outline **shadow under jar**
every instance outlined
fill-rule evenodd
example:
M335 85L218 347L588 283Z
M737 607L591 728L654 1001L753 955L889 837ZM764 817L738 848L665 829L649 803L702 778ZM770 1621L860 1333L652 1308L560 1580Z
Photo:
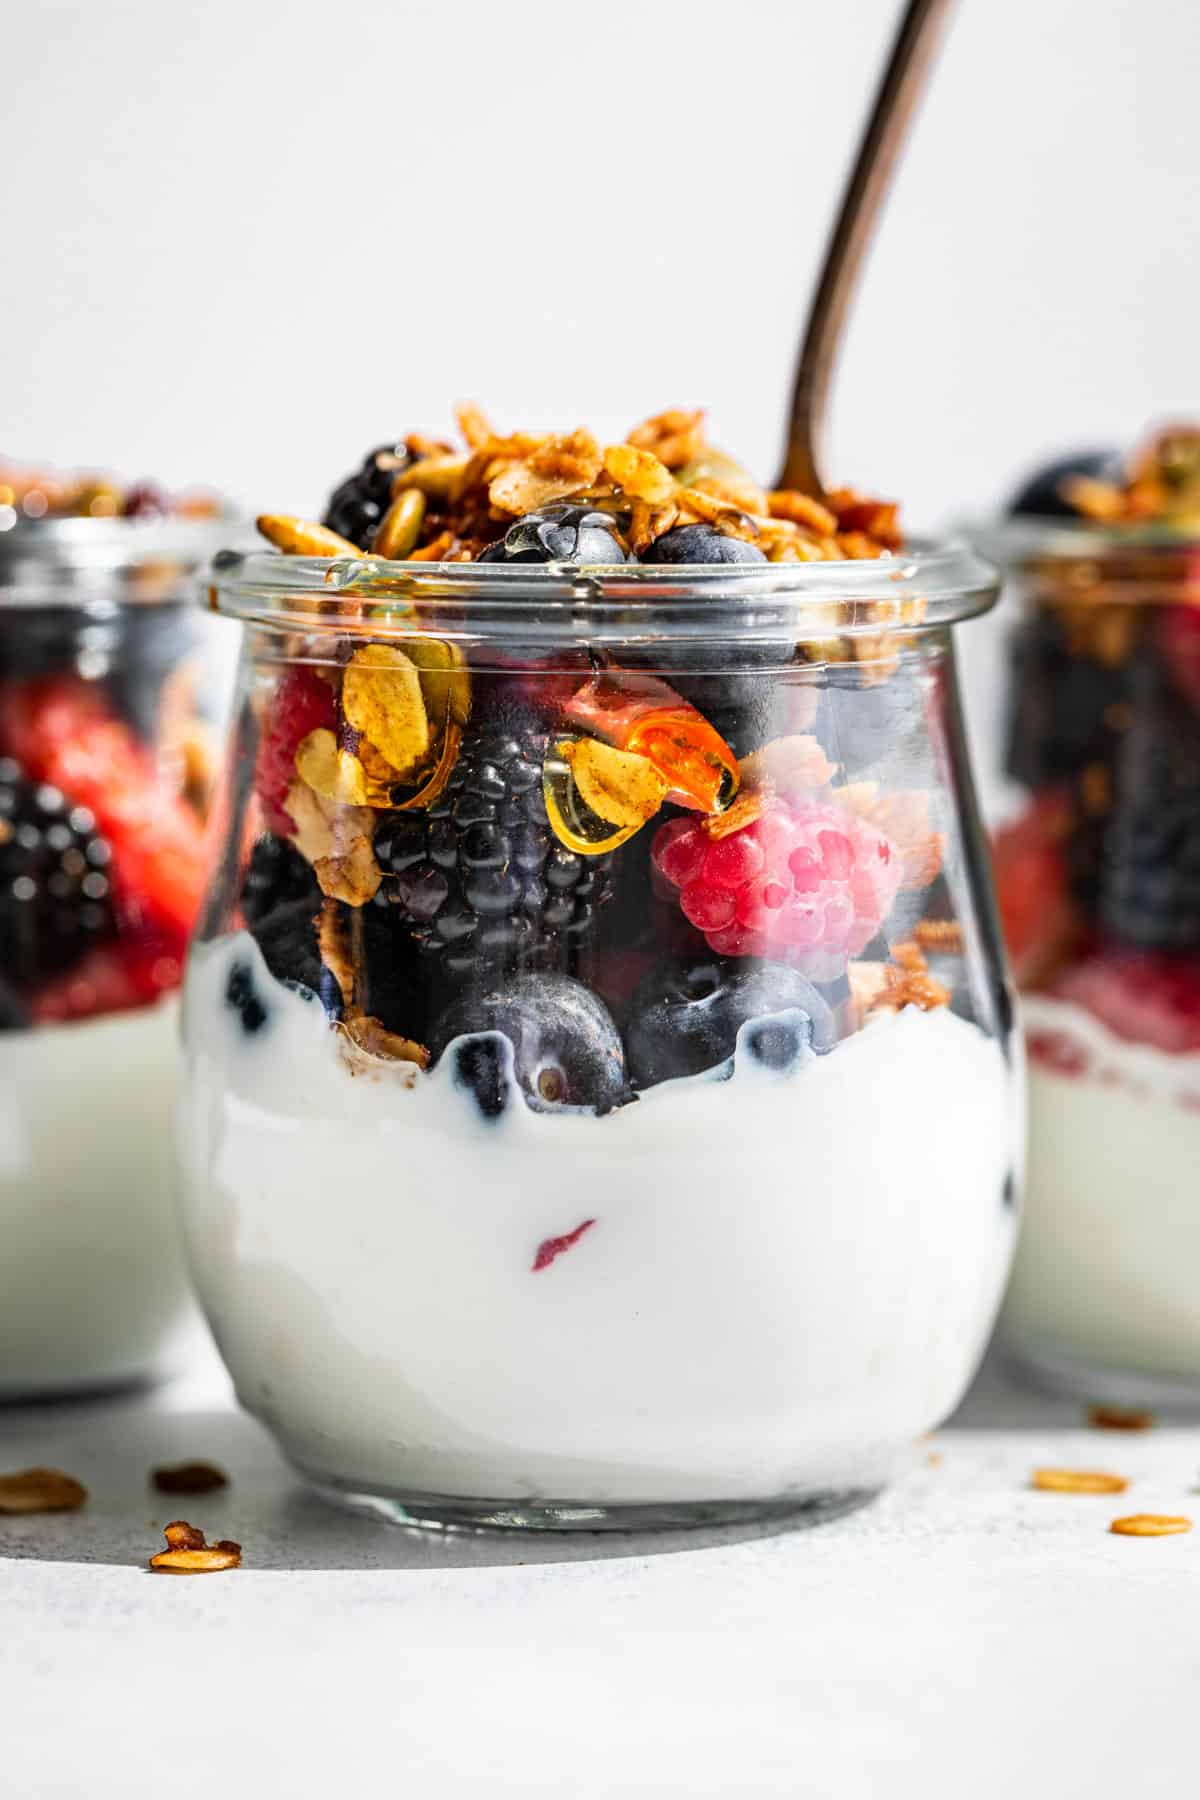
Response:
M1026 1214L1005 1313L1005 1336L1019 1359L1047 1381L1096 1401L1196 1406L1200 1399L1200 563L1200 547L1171 532L1021 523L987 541L1013 569L1021 612L1012 637L1010 737L1006 771L1017 799L1013 819L995 838L996 881L1027 1028L1030 1068L1030 1140Z
M219 604L247 625L226 795L225 851L188 969L185 1004L186 1085L179 1142L186 1228L195 1280L241 1399L318 1489L401 1521L595 1529L838 1512L876 1492L914 1438L949 1413L973 1371L993 1320L1013 1244L1019 1087L1005 979L959 721L948 622L987 605L991 571L964 553L930 550L875 563L621 571L340 563L260 554L217 559Z
M211 757L205 753L220 676L213 640L227 629L197 613L190 585L230 522L75 518L19 521L0 535L0 1400L122 1385L154 1373L188 1303L186 1278L171 1190L170 1124L177 1064L177 1004L187 935L205 886L204 817Z

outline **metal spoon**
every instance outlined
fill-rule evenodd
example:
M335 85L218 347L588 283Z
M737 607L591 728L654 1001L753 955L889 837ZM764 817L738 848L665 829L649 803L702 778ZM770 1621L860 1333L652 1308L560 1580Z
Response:
M894 168L932 64L953 0L909 0L873 105L835 223L806 324L794 384L784 464L777 485L821 497L825 494L820 468L833 368L867 248L873 235Z

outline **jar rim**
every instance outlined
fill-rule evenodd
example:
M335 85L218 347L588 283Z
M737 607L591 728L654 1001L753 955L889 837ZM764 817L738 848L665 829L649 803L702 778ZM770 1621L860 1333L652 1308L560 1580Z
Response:
M175 599L205 567L216 551L238 529L240 514L228 508L206 517L21 519L0 534L0 607L26 608L43 606L93 608L98 601L155 602L168 590Z
M1004 569L1021 568L1034 563L1060 562L1067 564L1083 560L1120 563L1133 558L1159 561L1166 572L1180 563L1193 567L1200 554L1200 531L1185 532L1165 524L1105 525L1087 519L1020 517L1008 517L969 522L963 528L964 534L987 558Z
M711 639L752 643L785 635L800 640L888 632L915 632L960 621L986 611L999 591L999 574L992 566L962 541L928 541L880 559L721 565L629 565L597 566L392 562L380 559L322 558L224 549L209 570L213 608L259 629L400 637L432 629L449 638L582 646L607 642Z

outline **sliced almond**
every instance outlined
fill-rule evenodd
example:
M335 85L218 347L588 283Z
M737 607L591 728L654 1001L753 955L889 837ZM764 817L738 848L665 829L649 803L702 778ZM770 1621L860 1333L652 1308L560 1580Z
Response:
M354 838L343 852L318 859L313 866L321 890L329 898L341 901L353 907L361 907L375 897L382 880L382 871L376 859L370 837L361 835Z
M168 1548L150 1558L150 1568L156 1572L179 1573L200 1573L217 1572L241 1566L241 1545L229 1540L219 1540L209 1546L203 1533L185 1521L174 1521L163 1529Z
M431 733L419 673L413 661L394 645L368 644L356 650L343 678L342 703L346 720L376 747L390 765L402 775L416 769L428 757L431 747Z
M654 453L628 444L619 444L604 449L603 466L613 481L626 494L654 505L662 505L672 500L676 492L676 479Z
M560 742L556 748L567 764L584 803L600 818L619 827L639 827L659 811L669 790L667 783L645 757L620 750L591 738Z
M295 766L303 781L318 795L325 799L342 805L361 806L367 804L368 782L362 762L354 753L339 747L333 730L322 727L308 734L300 743L295 753Z

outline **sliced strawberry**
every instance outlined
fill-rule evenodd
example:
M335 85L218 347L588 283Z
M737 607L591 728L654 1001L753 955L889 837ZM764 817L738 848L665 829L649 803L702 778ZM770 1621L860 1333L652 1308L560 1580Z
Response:
M202 899L206 878L203 824L193 807L164 783L153 757L129 727L112 716L94 687L72 675L16 684L0 702L0 733L5 745L37 780L47 782L93 813L100 831L112 845L114 886L123 894L135 896L169 934L189 932Z
M1186 958L1159 952L1139 952L1114 947L1098 951L1057 977L1047 991L1088 1011L1118 1037L1133 1043L1150 1045L1173 1055L1200 1052L1200 958Z
M1078 918L1070 896L1062 844L1069 817L1066 804L1060 793L1052 792L1039 796L1019 821L996 832L992 844L992 858L1001 920L1014 975L1019 984L1029 985L1047 972L1078 931Z
M335 698L329 683L309 667L297 666L286 671L277 682L260 738L255 770L255 786L267 828L279 836L294 836L297 827L284 805L288 790L296 776L295 752L308 733L321 728L333 729L336 724Z

